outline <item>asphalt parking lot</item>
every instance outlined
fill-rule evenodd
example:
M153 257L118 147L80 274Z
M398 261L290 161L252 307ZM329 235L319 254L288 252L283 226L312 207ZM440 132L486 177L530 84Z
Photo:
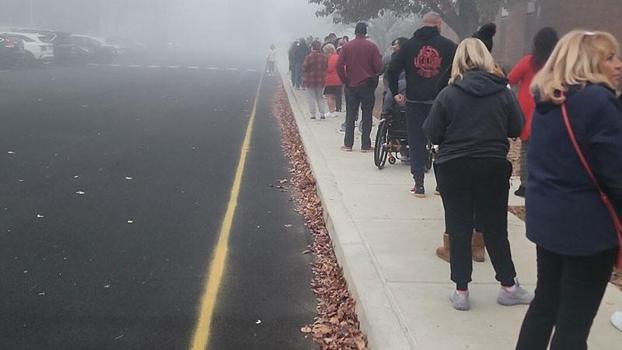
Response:
M184 57L84 65L72 67L46 67L0 71L0 270L0 349L185 349L191 346L212 260L230 198L242 145L261 77L261 60L212 60L202 57ZM266 76L259 92L249 151L227 247L228 253L209 329L209 349L307 349L313 345L302 337L299 328L312 321L316 302L308 286L310 280L309 257L302 254L310 240L299 217L291 208L290 193L273 185L289 176L280 145L280 133L271 113L272 95L278 81Z

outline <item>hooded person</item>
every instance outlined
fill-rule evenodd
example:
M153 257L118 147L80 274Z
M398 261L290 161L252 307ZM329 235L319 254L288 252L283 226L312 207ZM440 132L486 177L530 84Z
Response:
M519 285L511 253L507 227L507 209L509 182L513 167L507 159L509 148L508 137L516 137L521 133L523 122L522 113L512 91L507 88L507 79L496 74L494 60L483 43L473 38L467 38L459 45L453 64L450 85L438 95L422 128L432 143L440 145L434 167L445 211L445 224L449 235L451 279L456 283L456 288L450 299L454 308L458 310L470 310L468 285L471 281L472 267L471 242L474 228L477 224L483 234L497 279L501 285L497 300L499 304L507 306L530 303L533 295Z
M446 86L449 77L447 73L451 67L456 49L456 44L441 35L442 19L438 13L430 12L423 16L423 26L414 33L413 37L403 44L397 54L393 58L387 71L390 90L396 102L406 106L406 115L410 155L411 173L414 179L414 187L409 191L420 199L425 197L424 181L427 158L427 139L423 132L421 127L428 114L431 107L440 90ZM405 72L406 80L406 94L400 93L399 86L399 80L401 72Z
M488 51L492 53L493 47L493 39L496 34L497 30L495 23L486 23L479 28L471 37L481 40L485 45Z

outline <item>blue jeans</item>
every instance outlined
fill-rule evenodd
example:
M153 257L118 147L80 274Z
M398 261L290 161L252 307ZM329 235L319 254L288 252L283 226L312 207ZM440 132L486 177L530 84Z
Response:
M414 179L416 185L424 186L425 168L428 152L426 148L427 146L427 138L423 132L422 127L423 124L428 115L432 105L431 104L417 103L407 103L406 108L407 133L410 151L410 159L411 173Z

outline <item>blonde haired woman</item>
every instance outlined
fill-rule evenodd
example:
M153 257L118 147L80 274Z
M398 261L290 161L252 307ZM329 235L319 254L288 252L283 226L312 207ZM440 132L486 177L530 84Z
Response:
M618 249L618 240L612 217L601 200L598 188L588 175L573 144L562 111L565 105L573 135L593 172L599 185L611 201L619 216L622 212L622 111L615 91L622 76L622 64L619 58L619 46L614 36L604 32L572 31L560 40L547 62L534 79L532 86L537 103L533 118L531 142L528 157L528 171L529 181L526 192L527 219L527 237L537 245L538 278L535 297L525 317L517 346L519 350L545 350L549 345L552 350L587 349L587 338L610 277Z
M503 77L486 47L479 39L470 38L464 40L458 47L453 63L450 85L439 94L423 127L432 143L440 145L435 166L435 171L445 211L445 220L450 243L451 278L457 286L449 298L456 310L470 310L468 286L472 274L471 244L475 217L477 217L477 226L483 234L486 246L501 286L497 302L503 305L529 304L533 296L518 284L509 244L507 228L507 215L509 180L513 166L506 160L509 149L508 137L519 137L523 123L523 118L516 98L507 87L507 80Z

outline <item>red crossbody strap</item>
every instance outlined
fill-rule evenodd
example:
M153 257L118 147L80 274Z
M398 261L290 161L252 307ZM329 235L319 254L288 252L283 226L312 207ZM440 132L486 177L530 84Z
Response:
M595 175L578 143L572 126L569 117L565 101L561 106L563 119L569 136L577 155L586 171L599 192L601 200L608 210L617 232L621 247L622 247L622 222L609 198L604 192L599 184Z

